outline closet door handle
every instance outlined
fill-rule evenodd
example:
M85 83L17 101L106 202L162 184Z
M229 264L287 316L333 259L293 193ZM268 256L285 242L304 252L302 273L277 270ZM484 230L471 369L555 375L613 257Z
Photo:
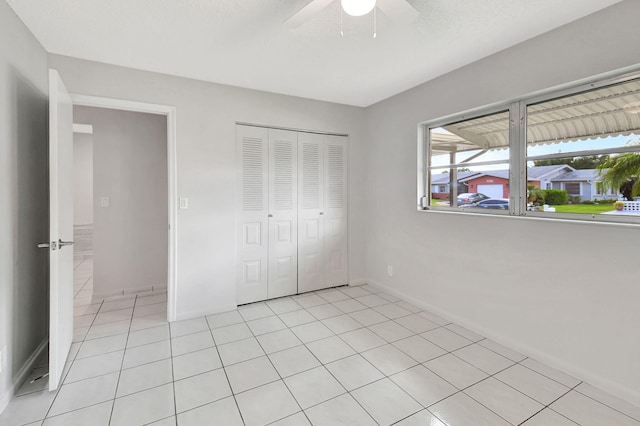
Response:
M273 217L273 214L268 214L268 217L271 218Z
M319 215L323 215L325 213L321 212L320 211Z

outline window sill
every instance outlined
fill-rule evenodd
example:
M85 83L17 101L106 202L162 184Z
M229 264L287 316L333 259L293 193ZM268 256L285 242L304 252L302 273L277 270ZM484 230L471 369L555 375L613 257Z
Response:
M495 212L460 210L444 207L431 207L427 209L417 208L418 212L453 215L464 215L469 216L521 220L527 220L588 225L610 226L636 228L640 228L640 215L634 214L606 214L605 217L599 217L603 214L595 215L582 215L566 213L550 213L554 216L549 218L549 213L539 212L528 212L524 215L513 215L508 212Z

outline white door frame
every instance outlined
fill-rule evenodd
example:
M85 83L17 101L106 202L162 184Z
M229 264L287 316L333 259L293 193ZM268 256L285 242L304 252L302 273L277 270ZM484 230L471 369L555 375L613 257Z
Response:
M168 290L167 313L168 322L175 321L177 317L177 266L176 262L177 244L177 228L176 224L177 210L176 196L177 190L176 136L176 108L171 106L94 96L77 94L71 94L73 105L104 108L146 113L165 115L167 119L167 154L168 176L168 217L169 221L168 248L168 260L167 283Z

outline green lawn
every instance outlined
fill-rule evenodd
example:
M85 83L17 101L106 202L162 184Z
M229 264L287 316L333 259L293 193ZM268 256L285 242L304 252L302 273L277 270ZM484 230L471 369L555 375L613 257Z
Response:
M551 206L555 208L557 213L567 213L590 214L598 214L609 211L615 210L613 204L568 204L566 205L557 205Z
M555 208L557 213L565 213L588 214L598 214L610 211L615 210L613 204L568 204L566 205L558 205L550 206ZM431 199L431 206L447 206L449 205L447 201L443 200Z

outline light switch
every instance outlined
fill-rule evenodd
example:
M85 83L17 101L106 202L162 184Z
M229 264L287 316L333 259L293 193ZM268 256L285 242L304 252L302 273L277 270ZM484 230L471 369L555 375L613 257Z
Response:
M105 196L102 196L100 202L101 207L109 207L110 205L110 198Z
M182 209L188 209L188 198L180 198L179 201L179 208Z

